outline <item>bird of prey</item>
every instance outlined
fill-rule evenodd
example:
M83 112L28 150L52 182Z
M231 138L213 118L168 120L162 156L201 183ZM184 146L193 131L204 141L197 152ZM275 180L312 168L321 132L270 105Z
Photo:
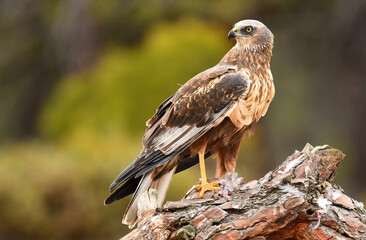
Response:
M236 44L222 59L217 65L200 73L192 78L181 87L158 107L155 114L147 122L147 129L143 138L144 148L138 157L124 170L120 174L110 186L111 195L104 201L106 205L134 193L124 215L122 222L133 228L137 220L138 199L141 194L151 189L156 189L158 196L158 206L162 205L172 178L174 174L199 163L201 172L201 183L197 186L201 198L206 191L219 191L218 182L207 183L204 159L212 155L217 155L217 162L216 175L223 178L227 172L234 172L241 142L246 132L253 135L255 126L259 119L266 114L268 108L274 96L274 87L272 74L270 68L274 36L264 24L256 20L242 20L234 25L233 29L228 33L228 38L235 38Z

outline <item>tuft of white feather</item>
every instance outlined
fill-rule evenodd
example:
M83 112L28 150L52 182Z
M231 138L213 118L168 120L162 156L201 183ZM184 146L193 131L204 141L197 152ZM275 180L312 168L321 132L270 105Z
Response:
M338 199L341 195L341 192L339 191L337 191L333 193L331 197L332 200L334 201Z
M228 196L230 192L234 191L240 185L243 180L243 178L242 177L238 177L238 173L234 172L236 173L227 172L225 176L225 180L223 186L223 188L221 188L220 193L221 194L225 197L227 197Z
M328 209L328 207L333 203L331 202L325 198L321 197L319 199L318 197L317 203L318 205L321 209L317 211L316 212L318 221L316 225L315 224L314 229L318 228L320 224L321 220L321 213L326 213Z
M289 193L293 195L299 195L299 193L301 193L299 190L289 184L285 184L287 185L279 185L278 187L281 191L281 192L285 193Z
M333 203L331 202L325 198L321 197L319 199L318 197L317 203L320 208L324 210L328 210L326 209Z
M299 157L293 160L288 164L285 166L283 170L277 171L282 174L282 173L286 173L287 172L298 165L303 161L304 161L306 157L305 154L301 154Z
M361 202L359 202L355 200L353 200L356 207L361 208L359 209L364 209L364 204Z
M308 177L311 172L310 168L311 167L307 166L305 168L305 172L304 170L306 178L308 178Z

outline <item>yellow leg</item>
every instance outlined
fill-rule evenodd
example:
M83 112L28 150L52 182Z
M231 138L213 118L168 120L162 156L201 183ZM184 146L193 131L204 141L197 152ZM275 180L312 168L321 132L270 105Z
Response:
M200 197L202 198L205 192L208 191L219 191L220 189L220 187L218 187L219 183L219 182L216 181L209 183L207 181L205 166L204 157L204 153L200 152L199 153L199 159L201 175L201 184L196 186L197 191L198 190L202 190L200 192Z

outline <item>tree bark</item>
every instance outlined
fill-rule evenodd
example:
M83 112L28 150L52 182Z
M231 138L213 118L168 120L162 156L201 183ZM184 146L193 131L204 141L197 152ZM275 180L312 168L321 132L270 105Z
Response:
M261 239L366 239L366 213L362 203L348 197L340 187L332 183L338 166L344 154L340 151L326 145L315 147L307 144L301 152L296 151L274 170L269 172L261 179L245 183L235 174L229 174L223 179L219 179L221 189L218 193L206 192L203 198L198 197L199 192L193 187L182 200L175 202L168 202L160 209L155 209L155 191L146 192L139 202L140 206L138 227L121 239L216 239Z

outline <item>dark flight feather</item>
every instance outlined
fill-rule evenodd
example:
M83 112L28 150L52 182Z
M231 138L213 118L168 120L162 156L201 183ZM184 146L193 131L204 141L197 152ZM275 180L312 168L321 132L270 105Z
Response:
M138 185L141 180L142 176L140 176L136 178L132 178L127 181L105 200L105 205L111 204L113 202L123 198L135 192L136 189ZM180 161L179 161L177 169L175 173L178 173L187 169L197 164L198 164L199 160L198 155L197 155L193 157L188 157L184 158ZM211 152L209 152L205 154L205 158L207 158L211 156Z

